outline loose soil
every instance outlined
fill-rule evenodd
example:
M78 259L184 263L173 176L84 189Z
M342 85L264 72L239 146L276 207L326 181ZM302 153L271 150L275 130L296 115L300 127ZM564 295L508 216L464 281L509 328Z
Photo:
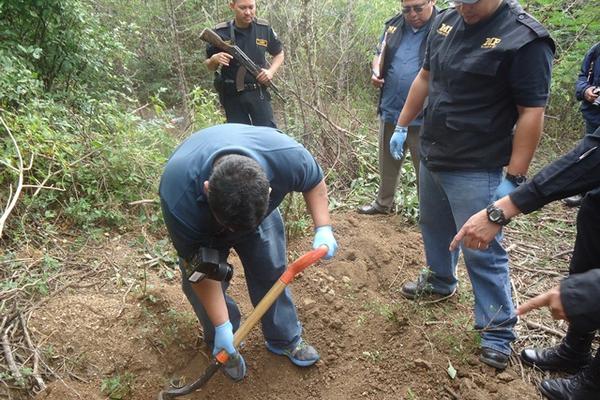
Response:
M473 330L472 296L464 268L460 267L461 282L458 294L444 302L416 303L402 299L398 291L402 283L415 277L424 264L421 238L417 227L404 225L398 216L361 216L351 213L333 215L340 250L333 260L310 267L291 286L304 329L304 338L318 349L322 358L314 367L302 369L294 366L284 357L273 355L266 350L260 328L255 328L246 340L242 351L248 366L248 375L241 383L233 383L219 373L203 388L185 399L285 399L289 400L320 399L332 400L353 399L541 399L534 386L536 378L513 357L507 371L499 372L478 362L478 334ZM34 398L38 400L106 399L110 382L124 390L112 396L118 399L154 399L173 377L182 377L187 383L201 375L208 363L207 351L202 344L200 328L180 288L177 275L170 279L165 278L165 270L175 271L163 264L146 269L146 274L139 275L145 260L130 243L132 238L114 237L98 250L107 252L107 269L103 277L95 277L54 295L32 315L28 325L36 341L41 344L47 360L60 377ZM233 264L238 267L230 289L246 316L252 311L239 262L232 254ZM309 238L290 242L289 253L292 260L310 248Z

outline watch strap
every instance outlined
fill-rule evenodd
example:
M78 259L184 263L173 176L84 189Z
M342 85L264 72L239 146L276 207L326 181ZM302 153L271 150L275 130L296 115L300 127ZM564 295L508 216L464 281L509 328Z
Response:
M505 175L505 178L512 183L517 187L523 184L527 181L527 177L524 175L513 175L507 172Z

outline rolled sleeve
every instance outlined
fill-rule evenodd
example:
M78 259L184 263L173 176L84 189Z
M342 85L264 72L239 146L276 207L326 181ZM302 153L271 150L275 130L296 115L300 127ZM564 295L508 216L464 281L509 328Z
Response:
M545 39L538 39L529 43L518 50L513 58L509 72L509 79L510 85L516 104L525 107L544 107L548 101L551 79L551 75L553 56L553 51L549 41Z
M323 177L323 173L321 168L313 156L304 148L299 148L297 156L297 168L290 169L291 176L290 177L290 182L292 182L291 190L297 192L306 192L312 189L322 181Z

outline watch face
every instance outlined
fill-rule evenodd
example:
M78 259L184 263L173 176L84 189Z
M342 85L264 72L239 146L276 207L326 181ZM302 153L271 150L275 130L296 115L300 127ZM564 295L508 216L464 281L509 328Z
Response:
M490 220L491 220L495 222L499 221L501 218L501 214L500 210L496 209L494 209L490 211L489 216Z

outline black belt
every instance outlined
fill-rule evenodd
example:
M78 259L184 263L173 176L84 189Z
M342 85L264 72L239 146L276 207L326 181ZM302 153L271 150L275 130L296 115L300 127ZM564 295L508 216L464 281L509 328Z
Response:
M257 90L261 88L261 85L257 83L246 83L245 82L243 91L250 91ZM224 79L224 84L235 91L237 91L235 83L235 81L227 79Z
M260 88L260 85L255 83L245 83L244 86L244 91L248 91L257 90Z

